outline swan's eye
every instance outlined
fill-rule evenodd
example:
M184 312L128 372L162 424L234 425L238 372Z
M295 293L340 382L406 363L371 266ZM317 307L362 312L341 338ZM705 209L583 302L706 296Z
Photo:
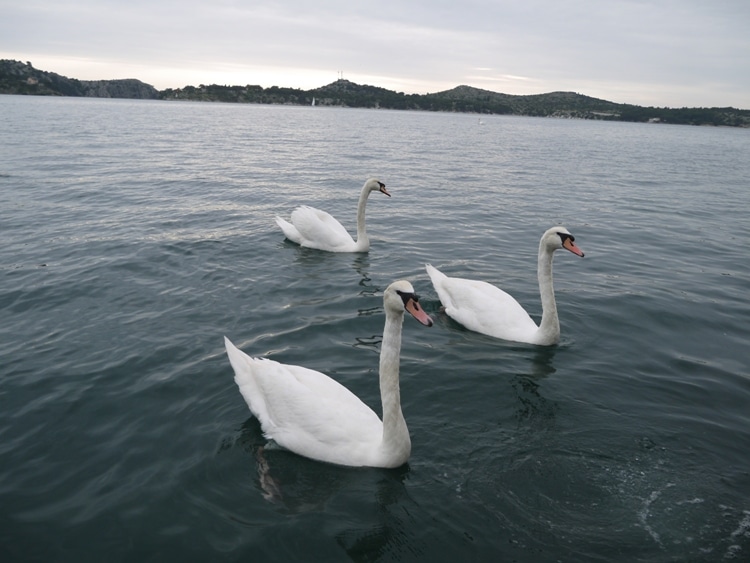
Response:
M418 304L419 296L415 293L405 292L399 291L401 290L396 290L396 292L401 298L405 306L411 300Z
M575 240L575 237L571 234L565 233L558 233L563 243L568 239L572 242L576 241Z

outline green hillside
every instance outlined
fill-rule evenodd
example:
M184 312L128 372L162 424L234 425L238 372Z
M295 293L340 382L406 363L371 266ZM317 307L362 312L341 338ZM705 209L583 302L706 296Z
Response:
M100 97L294 105L308 105L325 106L497 114L678 124L750 127L750 111L731 108L662 108L620 104L570 92L556 92L533 95L509 95L462 85L447 91L428 94L406 94L368 85L361 85L342 79L312 90L251 85L241 86L203 85L158 91L152 86L135 79L117 80L83 81L36 69L29 63L0 59L0 94Z

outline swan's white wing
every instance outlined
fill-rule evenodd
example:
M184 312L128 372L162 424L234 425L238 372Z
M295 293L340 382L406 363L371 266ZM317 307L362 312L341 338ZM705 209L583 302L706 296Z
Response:
M486 282L459 278L447 277L432 266L426 266L434 287L447 314L468 329L502 339L526 342L530 341L538 329L535 322L515 299L504 291Z
M355 245L355 241L342 225L332 216L327 212L307 206L301 206L294 210L291 216L291 222L300 234L302 240L301 245L307 247L325 250L334 250Z
M302 367L283 364L267 359L249 357L225 338L227 352L235 374L235 380L250 409L259 420L265 435L287 449L313 459L348 465L365 465L382 440L382 423L377 415L350 391L331 378L319 372Z

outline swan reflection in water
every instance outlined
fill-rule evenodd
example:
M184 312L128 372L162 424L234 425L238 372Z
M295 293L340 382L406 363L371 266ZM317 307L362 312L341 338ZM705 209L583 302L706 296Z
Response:
M516 392L518 403L516 411L516 420L520 426L529 426L533 429L548 427L553 424L558 407L555 402L545 398L541 392L541 384L544 379L556 372L553 362L557 347L536 347L531 351L529 370L515 375L512 379L511 384Z
M283 450L257 445L253 447L258 477L257 484L263 498L274 505L283 514L299 514L317 511L332 521L327 525L336 541L351 560L358 561L371 561L400 554L406 549L411 555L428 549L419 547L420 542L409 535L415 527L411 514L419 511L415 501L410 497L405 484L411 471L408 463L396 469L368 468L349 468L316 462ZM253 419L249 419L246 430L262 440L259 424ZM363 505L367 510L351 510L356 505ZM342 511L340 517L335 512L339 505Z
M360 278L358 285L362 287L360 294L368 296L377 294L380 290L372 284L372 280L369 275L370 263L369 253L342 254L328 253L291 244L285 240L284 245L294 246L294 265L305 268L305 278L329 280L332 269L343 268L344 264L348 264Z
M300 513L323 508L330 499L338 494L343 494L375 488L375 497L378 501L393 498L393 494L384 496L386 489L395 487L401 491L396 497L401 496L404 482L409 472L409 465L405 464L395 469L371 468L352 468L310 460L276 446L272 443L257 443L263 440L259 425L255 419L249 419L244 428L255 436L252 447L257 475L257 485L262 497L267 501L290 513Z

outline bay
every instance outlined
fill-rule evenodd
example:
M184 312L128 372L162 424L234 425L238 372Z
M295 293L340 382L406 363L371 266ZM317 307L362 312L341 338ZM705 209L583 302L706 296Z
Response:
M747 351L750 140L747 130L397 111L62 98L0 96L0 554L4 561L172 560L451 561L455 560L606 561L745 560L750 552L750 382ZM410 279L437 324L427 329L406 318L401 365L402 402L414 446L409 464L396 470L338 468L269 448L236 387L223 346L224 334L246 352L323 371L347 386L378 412L377 362L383 323L382 292L392 280ZM499 341L466 330L445 316L423 268L428 261L450 275L486 280L508 290L538 319L541 312L535 270L538 240L544 229L565 224L587 256L556 255L555 285L562 328L561 345L545 348ZM330 211L353 233L358 190L370 175L380 178L394 197L371 196L367 210L372 249L367 254L335 255L300 248L284 240L273 221L305 203Z

